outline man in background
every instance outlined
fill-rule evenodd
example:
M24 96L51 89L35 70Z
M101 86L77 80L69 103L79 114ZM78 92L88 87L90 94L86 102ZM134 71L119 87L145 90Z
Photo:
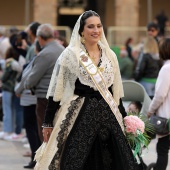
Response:
M168 18L165 14L164 10L160 10L162 11L157 15L156 14L155 21L159 26L160 30L159 28L159 36L165 36L165 29L166 27L169 23Z
M54 31L51 25L49 24L43 24L38 27L37 33L37 37L40 45L42 49L40 53L39 53L34 61L32 70L30 74L27 78L25 82L25 88L28 89L35 89L35 94L37 98L36 113L38 125L38 129L41 142L43 142L42 130L42 126L45 114L45 113L47 102L46 96L48 88L52 73L53 69L57 59L64 49L65 48L54 40Z
M147 28L147 32L148 36L150 36L154 37L157 42L159 41L159 37L158 36L159 32L159 28L158 24L154 22L150 22L149 24L148 22Z

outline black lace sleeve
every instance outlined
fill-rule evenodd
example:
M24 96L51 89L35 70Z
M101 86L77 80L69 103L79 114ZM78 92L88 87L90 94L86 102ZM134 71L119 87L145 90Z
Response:
M126 116L127 116L127 114L123 105L122 100L121 98L119 102L120 103L118 107L120 112L121 113L123 118Z
M55 102L53 99L53 97L49 97L48 102L46 109L45 116L44 120L43 127L53 127L53 120L56 112L60 107L59 103L61 102Z

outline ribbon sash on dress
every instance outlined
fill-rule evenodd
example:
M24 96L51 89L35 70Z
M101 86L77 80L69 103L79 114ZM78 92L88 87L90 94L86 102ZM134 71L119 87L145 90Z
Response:
M122 121L122 117L118 111L118 107L117 104L112 95L108 89L106 85L103 77L99 68L96 66L88 55L88 54L81 50L80 53L80 62L81 64L85 69L90 76L96 87L102 96L108 104L110 107L118 122L123 131L124 131L124 129Z

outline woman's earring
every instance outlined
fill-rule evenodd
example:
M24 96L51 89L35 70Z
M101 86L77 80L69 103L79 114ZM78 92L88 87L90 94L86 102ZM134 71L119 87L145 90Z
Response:
M84 44L85 44L84 34L83 36L82 34L81 39L81 43Z

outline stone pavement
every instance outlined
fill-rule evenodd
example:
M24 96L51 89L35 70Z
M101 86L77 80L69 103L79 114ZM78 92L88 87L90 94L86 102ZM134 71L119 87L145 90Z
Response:
M23 147L23 143L18 141L12 142L8 141L0 140L0 170L24 170L23 165L28 164L30 161L30 157L24 157L22 156L25 152L29 150Z
M153 139L149 145L148 147L148 151L147 149L144 149L142 153L144 154L143 159L147 166L148 165L151 163L155 162L157 158L156 147L157 139ZM168 165L166 170L170 170L170 156L169 157ZM170 153L168 154L170 155Z
M28 151L30 151L30 149L28 148L24 148L24 146L22 145L26 144L20 141L11 142L11 141L0 140L0 170L24 170L23 165L25 165L29 163L31 159L29 158L31 157L23 157L23 154ZM2 131L2 122L0 122L0 131ZM25 132L23 129L23 134L25 134Z

